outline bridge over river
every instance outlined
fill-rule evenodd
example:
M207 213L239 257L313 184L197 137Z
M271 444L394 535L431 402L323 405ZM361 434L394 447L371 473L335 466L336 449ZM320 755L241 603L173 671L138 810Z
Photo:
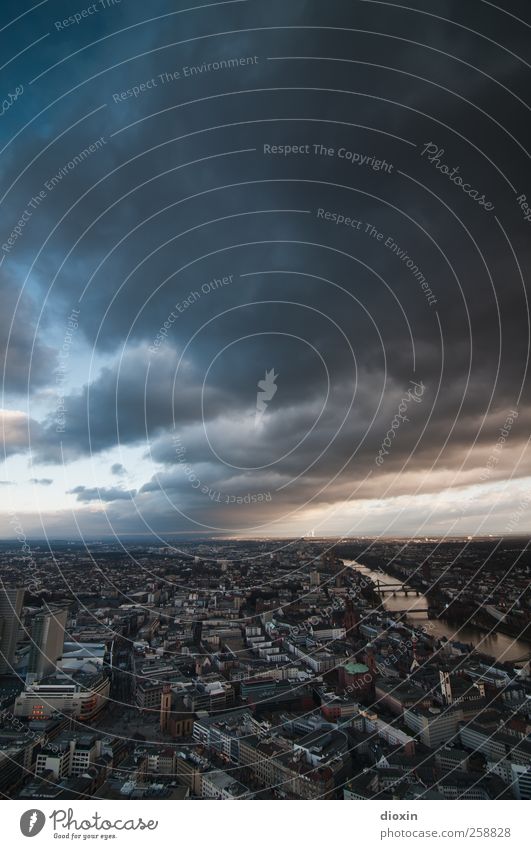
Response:
M403 593L406 598L410 594L416 595L418 597L422 594L420 590L413 588L402 582L390 583L386 581L382 582L377 578L374 582L376 591L381 597L386 593L392 593L395 597L397 593Z
M415 589L380 569L374 570L361 564L356 561L345 559L344 564L370 579L374 585L384 609L393 614L403 615L412 624L417 624L429 617L431 624L430 632L435 636L474 645L478 650L499 660L521 663L530 656L530 646L526 641L509 636L499 632L479 627L472 619L460 625L455 625L445 620L442 613L432 608L427 597L419 590Z

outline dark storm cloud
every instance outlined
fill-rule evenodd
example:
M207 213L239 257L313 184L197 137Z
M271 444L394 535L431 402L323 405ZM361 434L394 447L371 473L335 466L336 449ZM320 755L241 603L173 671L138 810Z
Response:
M183 14L109 38L45 74L30 96L42 107L56 94L98 73L48 114L37 137L25 133L7 160L7 180L19 179L3 207L7 222L16 222L30 197L94 140L104 135L106 144L69 171L48 194L11 253L24 273L48 236L34 270L33 285L46 300L42 326L59 349L68 310L81 298L79 335L110 363L81 389L66 393L66 431L58 436L53 414L32 435L36 460L68 460L128 444L146 445L146 456L165 468L143 486L137 504L156 517L164 492L193 508L198 517L230 513L191 489L175 451L175 434L182 438L187 461L206 484L230 495L292 484L262 509L269 515L297 505L327 484L345 463L345 470L320 498L325 503L346 497L367 473L411 379L422 380L427 388L422 404L399 433L382 472L364 485L362 496L379 497L407 461L407 470L393 485L393 494L414 491L419 475L437 462L441 477L432 476L434 489L465 461L464 474L479 476L507 413L518 404L519 418L494 477L510 472L516 449L527 438L529 397L525 382L528 335L527 304L513 256L496 222L419 155L428 140L445 149L444 159L493 200L526 272L530 255L522 222L506 181L489 159L519 187L529 183L529 163L517 142L525 139L524 109L503 86L523 97L525 68L512 54L464 28L479 29L517 54L525 52L525 31L485 3L479 12L455 0L439 3L435 14L460 22L459 27L427 15L376 3L273 2L250 2ZM35 74L97 37L142 20L138 5L122 3L119 13L52 35L43 44ZM341 146L394 163L393 175L354 166L333 156L264 156L263 143ZM25 387L37 308L34 304L15 336L17 348L9 356L11 387ZM257 383L271 367L279 373L277 394L260 430L253 429ZM183 67L235 56L256 56L260 61L240 70L182 76ZM438 300L434 310L408 267L384 244L388 236L422 270ZM51 384L53 353L39 338L40 347L30 369L34 382ZM22 166L67 126L103 104L103 108L69 131L18 178ZM316 218L319 207L361 220L360 231ZM267 56L316 56L357 61L269 61ZM269 469L243 473L230 467L268 464L288 454ZM151 79L156 82L134 97L119 94ZM319 353L324 357L330 381L328 404L313 429L329 384ZM219 38L196 38L231 29L242 31ZM247 33L242 30L279 25L290 28ZM144 116L151 116L111 138L111 133ZM155 3L150 16L169 11L166 3ZM182 72L179 80L162 81L159 74ZM191 42L159 51L161 45L190 38ZM518 466L517 475L530 473L527 461ZM372 222L382 240L364 230ZM255 87L272 91L234 94ZM291 272L245 277L260 271ZM338 26L371 32L339 32ZM173 309L177 317L164 329ZM228 284L209 286L230 276Z
M33 446L36 460L41 462L56 461L61 457L72 458L102 451L122 443L136 443L151 438L172 423L174 415L180 423L195 421L201 414L200 400L198 392L199 380L192 367L184 362L178 386L174 385L177 354L167 349L166 356L149 363L144 346L129 350L113 367L103 368L98 378L81 391L65 397L65 429L59 432L54 414L46 421L39 438L34 439ZM229 398L215 389L211 396L212 408L220 414Z
M26 292L21 292L14 282L12 275L3 266L0 270L0 289L2 302L0 312L0 363L2 370L2 384L4 392L24 394L38 386L49 384L52 378L53 371L57 363L56 351L51 346L46 344L38 337L36 328L37 304Z

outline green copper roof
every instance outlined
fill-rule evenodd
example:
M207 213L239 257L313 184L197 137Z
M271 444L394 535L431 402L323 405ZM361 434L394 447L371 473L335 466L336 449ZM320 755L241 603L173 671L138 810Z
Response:
M362 674L368 672L369 668L365 665L361 663L354 663L350 662L345 664L344 668L348 674Z

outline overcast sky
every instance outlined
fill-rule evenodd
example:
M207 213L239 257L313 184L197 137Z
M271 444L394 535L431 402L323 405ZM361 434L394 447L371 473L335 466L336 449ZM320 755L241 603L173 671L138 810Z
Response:
M264 536L351 534L416 535L526 533L531 530L528 381L531 172L528 151L531 16L524 0L496 4L482 0L412 0L408 6L374 0L234 0L218 3L123 0L8 2L1 7L1 217L0 252L3 454L1 535L12 538L15 516L28 536L195 533Z

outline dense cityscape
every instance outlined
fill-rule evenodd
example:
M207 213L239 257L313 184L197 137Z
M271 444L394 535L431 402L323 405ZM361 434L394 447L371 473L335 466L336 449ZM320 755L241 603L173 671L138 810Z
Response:
M0 550L0 791L5 799L205 799L478 800L531 798L531 684L529 658L531 603L528 541L515 539L390 540L304 538L285 541L189 540L171 544L156 541L72 543L4 542Z

